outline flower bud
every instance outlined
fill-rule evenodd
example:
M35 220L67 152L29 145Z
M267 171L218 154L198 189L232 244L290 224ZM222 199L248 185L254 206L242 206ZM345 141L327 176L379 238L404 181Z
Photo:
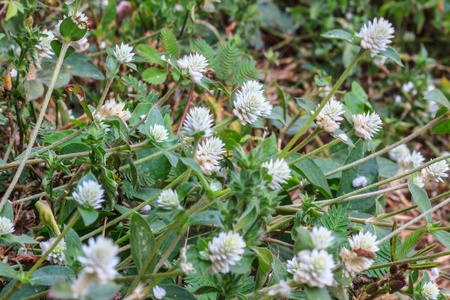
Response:
M405 269L403 270L409 269L409 267L408 263L404 263L406 264L402 264L398 267L401 269Z
M378 291L379 287L377 283L376 282L371 284L366 288L366 293L370 295L371 295Z
M26 26L31 28L32 24L33 26L34 21L32 16L31 15L26 19L25 24Z
M397 280L391 280L389 283L389 287L391 288L391 292L395 292L400 290L400 289L404 287L405 283L403 280L395 279Z
M50 228L54 231L56 235L60 235L60 231L58 226L55 220L51 209L47 203L41 200L37 202L36 202L35 206L39 214L39 218L42 223L46 226Z
M398 269L397 265L393 264L390 268L390 272L391 274L395 274L398 270Z

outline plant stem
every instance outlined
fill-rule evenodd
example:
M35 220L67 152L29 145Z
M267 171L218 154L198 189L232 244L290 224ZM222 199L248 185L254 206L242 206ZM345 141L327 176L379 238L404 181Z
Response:
M61 49L48 89L43 102L41 112L37 121L35 127L29 140L27 149L22 160L10 185L6 191L0 203L0 212L4 205L9 198L11 194L21 175L35 142L40 128L42 123L45 116L45 112L50 101L52 93L58 77L65 55L69 45L68 43L64 42Z
M353 60L335 84L329 93L324 99L314 113L308 120L305 124L299 131L290 141L281 152L278 157L282 158L285 157L286 153L290 150L295 143L303 134L307 130L311 124L315 119L320 112L332 97L342 84L364 54L365 54L366 50L361 48L357 55L355 56Z
M182 271L173 271L171 272L162 273L148 274L144 274L142 277L142 279L146 280L151 279L161 278L161 279L179 276L186 274ZM124 277L119 277L114 279L115 282L126 282L134 280L134 278L137 276L122 276Z
M234 115L232 115L214 127L213 129L217 132L224 127L230 124L236 120L237 120L237 117Z
M310 152L288 163L288 165L291 165L297 163L322 151L342 141L338 140L340 139L336 139L331 142L325 145Z
M105 87L103 92L96 109L93 115L97 115L99 112L108 93L110 87L115 77L115 75L114 75L109 78L108 79ZM120 66L120 64L118 64L115 68L113 72L113 74L116 74L117 71Z
M446 116L444 115L440 117L433 120L415 132L403 139L368 156L354 162L341 167L331 171L325 174L326 177L353 167L365 162L373 158L380 156L401 145L410 141L443 119Z
M421 214L415 218L398 228L394 231L382 238L379 242L379 244L381 244L386 241L387 241L394 236L399 233L404 229L409 226L417 222L423 218L444 206L448 203L450 203L450 198L449 198L435 206Z
M171 242L167 249L166 248L162 257L161 257L159 261L156 265L154 270L153 273L157 273L169 256L171 254L178 243L179 239L184 235L184 233L180 234L178 233Z
M442 252L429 255L425 256L421 256L407 259L399 261L391 262L386 263L372 266L367 270L374 270L382 268L388 267L394 264L399 265L406 263L414 262L436 258L445 256L450 255L450 251L445 251L447 252Z
M316 135L322 131L322 129L318 127L309 135L309 136L295 147L289 152L285 155L285 159L296 153L297 153L297 151L304 147L307 143L313 139Z
M196 82L192 81L190 90L188 95L188 99L184 110L180 121L178 126L176 135L179 136L180 131L182 127L188 111L191 105L193 94L195 87L195 83Z

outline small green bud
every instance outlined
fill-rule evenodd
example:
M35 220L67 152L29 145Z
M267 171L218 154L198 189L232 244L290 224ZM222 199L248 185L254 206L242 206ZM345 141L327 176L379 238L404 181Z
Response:
M31 28L34 22L33 17L30 15L25 21L25 25L30 28Z
M41 200L37 202L36 202L35 206L37 210L39 213L39 218L42 223L46 226L50 228L54 231L57 236L61 233L57 224L54 217L51 209L47 203Z

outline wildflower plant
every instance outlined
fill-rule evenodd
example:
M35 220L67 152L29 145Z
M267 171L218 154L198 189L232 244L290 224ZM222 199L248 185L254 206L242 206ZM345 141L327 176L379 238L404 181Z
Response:
M433 213L450 202L447 191L430 199L426 186L447 183L449 153L432 158L412 146L415 138L430 133L449 134L448 110L450 103L443 92L433 88L423 98L440 106L431 120L395 142L385 139L391 121L366 92L366 78L359 73L359 63L375 64L372 54L403 66L393 40L397 35L391 23L380 17L361 25L358 33L335 29L313 38L335 46L344 41L357 51L338 78L314 78L315 86L303 98L291 99L289 86L273 82L269 75L257 70L251 51L243 48L238 35L224 35L199 16L223 4L189 2L189 8L170 6L175 15L184 10L184 25L164 26L173 16L158 6L153 14L152 3L136 4L135 13L123 13L129 2L76 1L66 1L60 19L45 21L45 27L25 21L19 39L6 31L0 37L18 41L17 51L9 51L7 71L2 69L2 106L8 109L7 118L0 114L3 132L19 133L19 140L8 144L1 165L0 240L7 248L0 271L7 286L0 292L3 299L18 299L23 292L33 298L92 299L97 294L109 300L120 295L125 299L195 299L202 295L209 299L316 299L351 298L369 300L385 294L401 293L416 299L443 299L436 281L440 263L430 259L450 254L446 251L430 254L436 244L415 248L422 237L430 235L449 249L448 227L443 226ZM412 206L393 212L385 212L384 195L402 189L410 191ZM110 29L117 18L125 32L138 32L156 20L165 27L149 28L137 39L122 35L115 39L116 28ZM32 202L38 214L30 226L19 223L22 209L33 214ZM416 208L416 216L401 224L394 216ZM197 26L204 26L220 37L215 45ZM37 2L27 1L26 13L29 17L37 8ZM23 264L11 251L23 253L33 258ZM38 67L46 72L51 69L43 90ZM66 118L69 106L78 108L78 118ZM103 16L98 18L95 8L102 6ZM413 87L408 83L403 89L413 94ZM37 112L33 100L42 97ZM275 53L265 53L276 64ZM14 67L17 73L12 81L10 70ZM236 23L243 18L236 9ZM131 24L125 24L121 12Z

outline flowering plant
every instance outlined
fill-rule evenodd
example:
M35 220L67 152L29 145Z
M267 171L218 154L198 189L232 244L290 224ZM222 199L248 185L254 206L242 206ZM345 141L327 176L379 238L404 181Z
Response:
M178 40L171 29L165 28L131 42L125 37L114 48L112 37L99 53L89 45L93 35L108 37L107 21L93 22L83 11L93 4L77 0L64 3L69 10L59 21L46 24L42 32L28 22L23 26L32 49L21 48L20 59L12 59L4 81L11 77L11 67L18 72L13 84L2 86L5 105L15 110L43 96L38 116L30 104L34 124L30 133L22 130L21 149L10 160L11 145L0 168L7 179L0 204L0 240L8 249L0 268L0 274L7 283L0 293L1 299L35 299L45 297L59 299L227 299L374 299L385 294L399 293L418 299L443 299L443 294L426 270L439 274L439 263L427 260L450 254L446 251L430 254L436 245L414 248L424 235L431 235L449 249L450 233L431 214L450 202L450 197L432 207L432 202L445 198L450 192L445 192L430 199L424 187L434 182L444 182L448 176L450 153L426 161L420 152L407 148L413 139L432 130L438 133L450 133L448 114L450 103L441 91L434 89L425 94L424 100L436 102L439 108L431 121L395 143L381 146L385 126L382 114L370 102L363 88L354 80L350 90L341 90L362 58L371 60L370 54L377 54L403 67L399 54L390 45L395 34L392 24L383 18L376 18L363 25L358 33L335 29L323 34L323 39L342 40L359 50L338 79L319 84L316 93L292 102L280 86L276 84L281 103L270 98L269 80L262 83L255 62L242 54L232 39L212 46L203 39ZM64 81L65 65L87 57L85 64L100 74L103 84L98 92L74 73ZM407 188L415 204L401 211L385 212L384 194ZM24 232L16 234L18 216L23 205L27 211L38 211L38 221ZM53 98L61 108L47 132L44 119ZM21 177L29 171L41 180L31 195L20 193L18 182L31 190L35 181ZM402 225L392 220L393 216L417 208L417 216ZM67 105L73 99L82 113L78 118L63 118ZM51 73L46 92L36 72L51 65ZM105 19L116 14L115 0L106 5ZM22 261L11 254L12 248L32 258ZM7 119L11 128L24 121L19 117ZM103 72L88 62L92 57ZM320 139L319 145L310 151L315 139ZM151 42L157 36L160 44ZM323 144L320 135L329 141Z

